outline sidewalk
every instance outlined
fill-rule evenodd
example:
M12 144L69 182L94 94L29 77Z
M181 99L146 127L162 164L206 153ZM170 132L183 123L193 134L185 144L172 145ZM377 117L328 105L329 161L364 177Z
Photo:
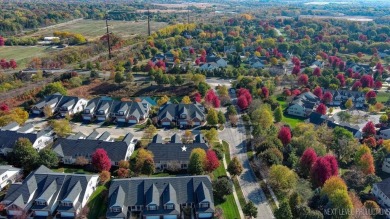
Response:
M242 207L238 199L238 198L235 187L234 188L234 183L233 186L233 194L235 201L237 205L240 216L240 218L245 218L244 213L243 215ZM227 165L226 160L224 155L223 160L224 169L226 170L227 177L231 178L230 174L227 170ZM239 189L241 189L240 187Z

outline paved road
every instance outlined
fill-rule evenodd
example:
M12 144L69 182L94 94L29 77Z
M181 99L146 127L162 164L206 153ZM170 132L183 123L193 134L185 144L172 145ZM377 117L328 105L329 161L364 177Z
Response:
M245 128L241 119L240 120L237 128L233 128L227 125L225 129L220 133L220 139L227 141L230 145L230 153L232 157L236 155L242 163L244 169L242 175L238 179L241 188L243 192L244 196L247 201L250 200L258 207L258 213L257 218L266 219L270 219L274 218L272 211L268 203L264 193L261 188L250 166L248 158L246 153L245 140Z

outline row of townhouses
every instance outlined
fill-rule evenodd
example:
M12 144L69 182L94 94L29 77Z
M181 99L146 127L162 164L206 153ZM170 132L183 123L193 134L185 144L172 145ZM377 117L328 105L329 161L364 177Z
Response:
M91 100L69 96L65 96L58 94L53 94L43 99L33 106L31 110L33 114L41 115L48 106L52 113L59 113L63 116L68 115L73 115L80 112L84 121L94 121L92 120L103 121L110 120L123 123L135 124L143 121L149 117L150 107L154 105L156 101L152 101L151 98L141 98L142 102L131 101L117 101L107 97L98 97ZM199 104L174 104L168 103L160 107L157 118L160 126L197 126L202 125L205 121L205 114L203 106Z
M115 179L111 182L108 195L106 218L113 219L143 218L144 219L168 219L183 218L212 219L214 214L214 202L211 181L208 176L184 176L182 177L145 178ZM98 174L78 174L58 173L51 170L44 166L39 167L37 170L31 173L21 182L15 180L20 178L20 169L14 168L10 166L0 166L0 173L1 179L11 185L1 203L5 206L7 216L0 216L2 218L75 218L87 204L92 194L98 186L99 178Z

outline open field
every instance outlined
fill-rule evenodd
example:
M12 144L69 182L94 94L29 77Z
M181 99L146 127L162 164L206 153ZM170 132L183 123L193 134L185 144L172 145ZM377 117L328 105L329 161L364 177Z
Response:
M70 32L77 33L84 35L87 39L92 40L102 36L106 33L106 29L105 20L80 20L71 23L67 23L61 26L57 26L47 27L29 35L30 36L52 36L54 31L66 31ZM110 28L109 26L109 31L121 37L126 38L132 37L138 35L147 35L147 22L145 21L133 22L135 21L118 21L110 20L109 22ZM155 31L167 25L167 23L163 22L151 22L151 30Z
M7 60L13 59L17 62L18 66L18 70L23 68L27 66L26 65L30 60L30 59L34 57L38 57L42 56L50 50L48 47L40 46L3 46L5 47L0 47L0 58L3 58Z

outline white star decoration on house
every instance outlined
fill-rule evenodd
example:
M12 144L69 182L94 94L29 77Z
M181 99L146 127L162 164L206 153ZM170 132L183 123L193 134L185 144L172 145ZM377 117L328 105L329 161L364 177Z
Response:
M187 147L184 145L185 146L181 147L182 151L183 152L187 150Z

